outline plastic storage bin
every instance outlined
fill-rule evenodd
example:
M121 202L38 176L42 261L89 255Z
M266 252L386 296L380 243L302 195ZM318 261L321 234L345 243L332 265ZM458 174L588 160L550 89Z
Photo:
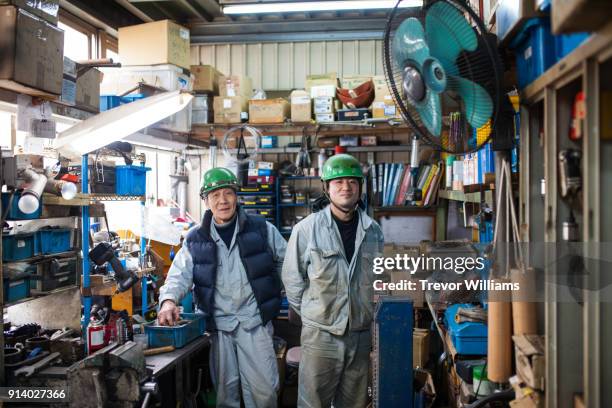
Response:
M4 264L4 298L5 302L14 302L30 296L30 276L32 272L36 270L36 266L25 262L16 262L18 263Z
M445 317L446 325L449 331L450 337L458 353L465 355L487 355L487 342L488 334L487 327L484 323L470 322L456 323L455 316L459 307L466 308L474 307L468 304L457 304L449 306L445 312Z
M21 191L16 191L13 196L13 200L7 214L6 219L9 220L22 220L37 219L40 217L42 210L42 196L39 202L39 207L35 212L30 214L26 214L21 211L18 206L19 199L21 198ZM2 192L2 208L4 209L8 208L8 206L10 199L11 193L7 192Z
M559 35L555 37L556 43L555 42L556 52L556 59L559 60L565 57L586 40L590 35L590 33L576 33Z
M122 166L116 166L116 194L130 196L141 196L146 194L146 172L152 169L147 167L134 165L124 165Z
M4 279L4 302L7 303L14 302L25 298L30 297L30 280L29 276L24 276L17 279Z
M72 229L58 228L50 228L48 229L42 229L37 232L38 237L37 241L38 245L38 254L54 254L69 251L71 248Z
M112 109L121 105L123 99L119 96L113 95L101 95L100 98L100 112Z
M32 233L21 233L23 234L3 235L2 238L2 259L6 262L16 261L26 259L38 254L37 247L37 242L36 234Z
M69 258L51 258L37 265L35 270L30 277L30 287L32 291L42 293L54 290L60 288L75 285L77 281L77 257L71 257Z
M556 62L556 52L555 39L550 30L550 23L548 18L535 18L526 22L523 28L513 41L511 47L515 49L518 78L518 83L520 88L524 88L545 72L551 66Z
M152 348L168 346L173 346L177 348L183 347L187 344L203 334L205 330L205 321L203 315L199 314L183 313L179 317L190 322L179 326L168 327L145 325L145 333L147 336L148 347Z

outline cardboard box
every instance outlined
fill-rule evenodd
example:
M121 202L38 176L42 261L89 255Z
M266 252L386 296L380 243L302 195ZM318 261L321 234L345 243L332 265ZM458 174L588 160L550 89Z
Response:
M344 89L353 89L372 79L372 75L349 75L347 76L343 76L341 82L341 87Z
M544 344L544 337L536 335L521 335L512 337L515 345L516 365L517 376L526 384L530 387L539 390L544 390L545 384L545 367Z
M333 113L329 114L330 113L326 113L322 114L316 114L316 122L323 122L321 123L328 122L334 122L335 120L334 114Z
M290 110L290 106L288 101L281 98L276 99L256 100L249 100L249 123L256 124L279 123L283 123L288 117Z
M305 90L310 94L312 86L323 86L330 85L334 87L338 87L338 77L336 72L332 72L330 73L324 74L308 75L305 84Z
M214 123L241 123L241 113L247 111L248 107L248 100L241 96L228 97L216 96L213 103L214 115Z
M94 68L90 69L78 78L76 84L76 105L82 107L98 112L100 105L100 88L102 77L102 72Z
M337 113L338 121L358 121L363 120L369 118L371 114L368 108L359 108L357 109L340 109Z
M425 329L415 328L413 332L413 368L421 368L425 367L429 359L429 347L430 335L429 330Z
M58 24L59 0L0 0L0 5L14 5L46 21L55 26Z
M340 146L349 147L357 147L358 145L358 136L340 136L339 140L339 144Z
M312 86L310 90L310 95L312 98L325 97L335 98L336 96L336 85L315 85L317 86Z
M277 136L269 135L265 135L261 136L261 148L276 148L278 144L278 138Z
M544 399L542 395L538 392L534 392L526 396L510 401L510 408L542 408L544 405Z
M361 136L361 146L376 146L377 144L377 140L376 136Z
M307 122L311 121L312 117L312 101L309 93L303 90L296 90L291 93L290 97L291 103L291 120L294 122Z
M393 100L391 96L389 95L387 100L381 101L374 101L372 105L372 118L392 118L399 117L400 113Z
M121 95L132 90L141 83L168 91L182 90L189 91L193 90L193 78L188 70L176 66L171 64L164 64L160 65L154 65L136 66L116 68L102 68L104 74L100 88L101 95Z
M551 15L551 25L553 33L557 34L562 33L569 33L585 31L592 32L597 30L610 20L612 16L612 11L609 0L552 0Z
M123 66L141 65L172 64L186 69L190 69L190 37L188 29L169 20L164 20L119 28L118 35L119 54Z
M248 76L233 75L229 76L221 75L218 82L219 94L221 96L227 96L231 97L238 96L242 96L247 98L247 100L251 98L253 91L252 81Z
M257 162L257 167L258 169L273 170L276 168L276 162L268 162L261 161Z
M17 92L32 95L48 93L58 95L62 94L63 64L63 54L64 34L62 30L31 14L12 6L1 6L0 11L0 48L1 52L0 75L0 87L11 89Z
M191 65L190 70L194 77L193 90L194 92L209 93L215 95L219 95L219 79L223 74L210 65Z
M334 97L326 96L321 96L313 99L314 111L315 114L335 113L337 105L335 101Z

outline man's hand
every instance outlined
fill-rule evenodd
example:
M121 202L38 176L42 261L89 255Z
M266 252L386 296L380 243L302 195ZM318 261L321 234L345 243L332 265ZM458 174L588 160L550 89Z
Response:
M174 326L179 319L180 318L179 309L176 305L173 300L165 300L162 304L160 311L158 315L158 319L159 325L166 326Z

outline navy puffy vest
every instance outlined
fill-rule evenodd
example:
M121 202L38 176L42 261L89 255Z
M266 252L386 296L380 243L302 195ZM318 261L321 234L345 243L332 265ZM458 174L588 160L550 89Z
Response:
M236 239L241 259L257 303L263 324L276 317L279 311L281 302L281 284L280 279L274 267L273 256L268 244L266 222L264 218L256 216L251 216L238 209L238 231ZM209 209L205 214L201 226L193 229L186 236L185 243L193 260L194 267L193 272L194 293L198 307L209 316L207 324L209 328L214 328L214 296L217 268L217 253L216 244L210 236L210 231L212 219L212 213Z

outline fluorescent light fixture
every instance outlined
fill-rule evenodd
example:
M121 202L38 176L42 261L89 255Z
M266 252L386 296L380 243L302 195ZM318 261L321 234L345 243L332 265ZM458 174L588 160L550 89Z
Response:
M152 96L103 112L76 125L59 134L55 142L55 147L61 155L70 159L76 159L85 154L101 148L113 142L121 140L178 112L187 107L193 98L191 94L172 91Z
M396 6L398 0L348 0L344 1L336 0L334 1L291 2L277 3L263 3L239 5L229 5L223 7L223 14L246 14L269 13L310 12L319 11L363 10L376 9L390 9ZM400 3L399 8L419 7L423 5L423 0L405 0Z

